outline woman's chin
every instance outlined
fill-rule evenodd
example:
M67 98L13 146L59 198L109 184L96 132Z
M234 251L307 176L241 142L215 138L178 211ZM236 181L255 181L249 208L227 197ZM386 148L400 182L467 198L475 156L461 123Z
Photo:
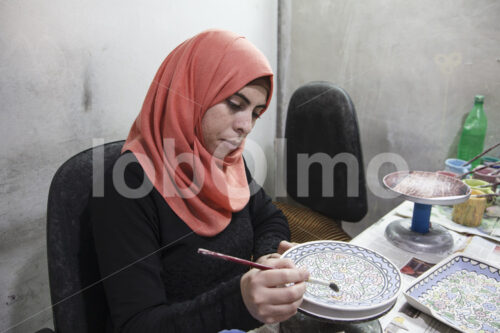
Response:
M215 150L212 154L215 157L219 159L224 159L239 150L239 146L231 143L227 141L222 141Z

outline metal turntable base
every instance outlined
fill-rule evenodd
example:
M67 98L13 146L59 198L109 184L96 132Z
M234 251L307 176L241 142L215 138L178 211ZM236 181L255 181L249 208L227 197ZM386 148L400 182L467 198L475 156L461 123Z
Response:
M398 247L409 252L416 253L429 253L442 254L447 253L453 248L453 239L450 233L443 227L436 224L430 227L428 233L421 233L411 230L411 219L401 219L393 222L388 225L385 231L385 235L389 241Z

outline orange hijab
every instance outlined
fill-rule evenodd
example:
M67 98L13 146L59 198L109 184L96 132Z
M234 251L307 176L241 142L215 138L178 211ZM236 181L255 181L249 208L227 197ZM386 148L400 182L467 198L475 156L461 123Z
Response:
M214 236L226 228L230 221L233 213L243 209L248 202L250 195L242 155L243 145L223 160L215 158L204 148L201 130L201 120L207 109L231 96L253 80L262 77L269 77L270 87L266 108L269 104L272 93L272 70L265 56L248 40L229 31L217 30L208 30L188 39L173 50L162 63L148 91L142 108L131 129L122 151L132 151L144 170L148 178L173 210L195 233L204 236Z

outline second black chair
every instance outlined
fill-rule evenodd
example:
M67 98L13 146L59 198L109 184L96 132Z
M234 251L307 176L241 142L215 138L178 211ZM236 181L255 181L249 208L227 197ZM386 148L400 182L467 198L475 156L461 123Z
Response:
M341 88L329 82L317 81L308 83L298 88L292 96L288 108L285 131L287 164L287 192L294 201L336 221L358 222L367 214L366 186L360 136L355 108L348 94ZM310 230L309 226L303 226L303 230ZM300 240L313 240L304 238Z

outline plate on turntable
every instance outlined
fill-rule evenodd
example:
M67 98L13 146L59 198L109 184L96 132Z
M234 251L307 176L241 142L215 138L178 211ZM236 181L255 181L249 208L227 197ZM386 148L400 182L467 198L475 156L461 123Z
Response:
M383 184L389 189L401 195L404 199L422 204L439 205L452 205L466 201L470 195L470 188L458 178L440 174L436 172L416 171L398 171L386 175L383 179Z
M397 267L386 258L371 250L355 245L343 242L325 240L302 243L286 251L282 257L291 259L297 267L307 268L311 277L335 282L339 287L339 292L335 292L328 287L309 283L307 284L303 302L300 308L303 312L326 319L338 321L362 321L376 318L384 314L393 307L402 288L400 272Z
M500 332L500 267L480 259L461 254L454 254L439 263L416 280L412 284L404 293L407 300L414 307L463 332Z

